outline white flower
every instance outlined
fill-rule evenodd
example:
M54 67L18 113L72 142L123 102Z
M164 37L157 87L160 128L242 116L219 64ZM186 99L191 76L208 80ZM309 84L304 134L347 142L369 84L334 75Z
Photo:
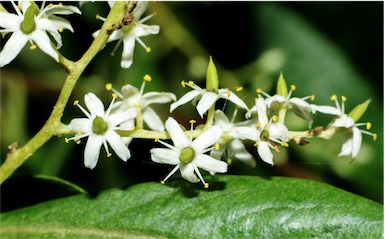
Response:
M148 53L152 50L144 44L144 42L139 38L151 34L158 34L161 28L157 25L151 25L151 26L143 24L146 21L151 18L155 14L152 14L140 20L140 18L147 8L148 2L146 1L138 1L133 12L133 18L131 22L121 28L114 31L109 38L108 42L119 40L114 50L123 42L123 48L121 64L121 68L128 68L132 65L133 61L134 50L135 44L135 40L139 42L146 50ZM93 37L95 37L99 34L99 30L93 33ZM100 17L98 18L105 21L105 18ZM111 7L114 4L109 3Z
M228 100L232 102L238 106L247 110L249 109L246 104L235 94L231 91L227 89L219 89L217 93L206 90L201 88L192 81L187 82L181 81L183 88L186 84L193 89L180 98L179 100L170 105L170 112L174 111L178 106L185 104L190 101L195 100L199 100L198 105L197 103L196 108L201 118L203 118L203 114L208 111L209 108L213 106L216 101L221 98Z
M70 140L78 141L84 137L88 137L84 154L84 161L85 167L92 169L96 166L99 156L101 146L103 145L107 153L107 157L111 156L107 144L108 143L120 159L127 161L131 156L129 149L127 148L122 139L114 130L130 130L129 128L123 127L119 127L119 125L136 117L137 113L137 110L133 108L126 111L118 111L114 113L111 113L112 106L114 102L115 96L106 112L104 108L103 104L97 96L92 93L89 93L84 96L84 100L89 112L88 112L75 101L75 103L88 118L78 118L71 120L69 126L71 130L77 132L76 136L65 140L67 142Z
M229 137L221 137L218 142L220 146L219 145L219 149L212 150L209 155L217 159L221 159L222 156L228 148L231 152L227 152L229 159L233 153L233 156L237 159L250 166L255 167L256 163L253 157L245 148L243 144L240 139ZM242 126L250 126L256 123L254 119L243 122L237 123L233 123L235 116L237 112L237 108L234 113L231 122L223 112L224 111L218 110L215 111L214 120L214 125L219 125L222 129L224 133L230 132L232 128Z
M208 129L199 135L196 139L192 140L192 133L189 138L188 138L176 120L170 117L166 122L166 128L172 140L174 145L171 145L162 141L158 141L168 148L157 148L151 149L151 158L153 162L175 165L174 169L168 174L162 182L163 183L179 169L183 178L194 183L201 181L207 189L208 185L204 180L198 168L200 168L213 173L223 173L227 172L227 165L224 161L217 160L205 154L213 148L212 145L221 137L222 133L220 126L213 126Z
M39 10L35 4L31 5L31 1L19 1L20 10L12 0L11 2L17 14L5 12L0 12L0 26L5 29L0 30L3 36L9 33L13 33L5 45L0 54L0 64L2 68L13 60L19 53L28 41L32 44L31 49L35 49L36 45L44 52L53 58L58 62L59 58L57 50L51 45L51 41L47 33L48 33L53 37L56 42L56 48L59 49L62 45L62 41L60 33L63 29L67 29L73 32L73 29L70 23L62 17L54 16L59 14L64 15L75 13L81 14L80 10L74 6L65 6L61 4L54 5L50 4L45 7L44 1Z
M340 107L336 94L330 98L336 102L336 108L339 113L337 118L331 123L329 127L342 128L346 130L346 135L340 154L337 156L347 156L351 155L353 160L355 159L359 152L361 146L362 140L362 133L372 136L375 141L377 135L367 131L359 129L358 126L362 126L365 125L367 130L369 130L371 126L370 122L366 123L355 123L353 118L346 114L345 113L345 109L344 102L346 101L346 97L342 95L342 103ZM333 114L335 114L333 109Z
M258 122L255 126L257 127L244 127L246 126L235 127L230 131L229 135L236 138L243 139L248 139L256 142L255 145L257 147L257 151L262 160L267 163L273 165L273 155L269 148L272 148L278 151L278 145L288 147L289 136L289 132L285 125L281 123L276 122L278 119L278 117L274 116L269 120L267 116L267 111L266 104L263 98L259 97L256 101L256 108L258 115Z
M111 88L111 84L107 84L108 88L113 90L122 100L115 103L115 107L122 107L123 109L132 108L137 108L143 120L151 130L158 131L163 131L165 130L163 122L156 112L149 106L155 103L162 104L167 103L171 101L175 101L176 97L174 94L166 92L151 92L143 93L145 85L145 83L151 80L151 76L146 75L139 91L135 86L128 84L122 87L121 93Z

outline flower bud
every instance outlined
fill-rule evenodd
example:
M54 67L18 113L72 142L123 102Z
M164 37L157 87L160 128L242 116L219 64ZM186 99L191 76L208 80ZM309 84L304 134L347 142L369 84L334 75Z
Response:
M280 95L284 97L287 97L288 93L288 91L286 83L282 73L282 71L279 76L279 78L277 84L276 92L279 96Z
M371 100L370 99L358 105L348 114L354 121L355 122L357 122L365 112Z
M210 55L206 76L206 89L214 92L218 92L219 84L218 76L216 68L214 64L211 56Z

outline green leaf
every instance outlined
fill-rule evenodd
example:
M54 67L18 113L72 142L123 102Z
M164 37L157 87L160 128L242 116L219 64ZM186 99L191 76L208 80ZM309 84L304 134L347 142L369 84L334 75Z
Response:
M164 185L157 183L145 183L132 186L124 190L114 189L103 192L94 198L84 195L73 196L48 202L2 214L0 219L2 223L1 232L3 238L168 238L313 238L317 237L328 238L380 238L383 234L383 205L323 183L301 179L275 177L267 179L249 176L217 176L209 178L210 188L206 190L199 184L193 184L179 180L171 181Z

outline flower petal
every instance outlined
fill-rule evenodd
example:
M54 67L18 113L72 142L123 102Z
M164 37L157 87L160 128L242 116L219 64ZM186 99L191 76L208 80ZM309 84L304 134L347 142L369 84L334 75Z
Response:
M228 131L232 126L228 118L224 112L220 110L216 110L214 116L214 121L215 125L219 125L224 131Z
M157 25L151 25L139 24L132 29L132 33L137 37L148 36L146 35L154 34L158 34L160 30L160 27Z
M182 177L188 181L193 182L191 183L196 183L200 181L198 177L194 174L194 168L192 163L187 163L189 164L180 164L180 170Z
M86 118L75 118L74 120L73 118L68 126L71 130L78 132L83 132L81 133L88 132L92 132L92 122L90 119Z
M182 129L179 125L179 124L174 118L170 117L166 120L165 126L167 130L167 131L170 135L175 147L182 149L186 147L190 144L189 140Z
M256 163L253 157L246 149L241 141L237 139L233 139L229 144L229 148L234 152L234 157L239 160L240 160L244 163L252 167L256 167Z
M253 141L257 141L260 137L261 132L253 127L239 126L240 127L235 127L230 130L229 135L229 136L240 139L248 139Z
M218 98L218 95L212 92L205 92L202 96L202 98L200 99L196 108L201 118L203 118L203 114L208 111L208 109L214 105Z
M145 107L151 104L156 103L162 104L167 103L171 101L176 101L176 97L173 93L163 92L148 92L142 96L143 103L142 106Z
M0 19L1 19L0 23L0 27L1 27L5 29L11 29L14 31L19 31L20 27L20 25L23 19L18 16L18 15L10 13L4 12L0 12Z
M200 155L197 155L192 163L194 163L196 166L209 172L222 173L228 172L227 171L228 167L227 163L224 162L213 158L207 155L203 154L198 154Z
M28 37L25 35L20 31L15 31L11 36L0 53L0 63L1 67L2 67L10 63L20 52L28 41Z
M269 147L267 142L263 141L258 142L257 151L259 155L263 161L269 164L274 165L273 160L273 155Z
M37 29L31 33L30 37L42 51L56 60L57 63L59 60L58 52L52 47L50 38L49 37L45 31L38 29Z
M114 127L123 123L130 121L136 117L138 113L138 110L135 108L129 108L121 112L120 110L119 110L112 113L111 112L107 119L108 120L106 120L109 125L109 126Z
M123 40L123 49L121 63L121 67L124 68L128 68L132 65L133 61L134 50L135 44L135 37L131 35L126 35L126 36Z
M229 90L225 89L220 89L218 90L220 98L226 99L232 102L238 106L244 109L249 110L249 108L247 106L236 94Z
M194 99L196 97L201 94L201 92L197 90L191 90L184 95L177 101L171 104L170 107L170 113L174 111L175 109L181 105L185 104L190 101Z
M142 116L144 121L151 130L158 131L165 131L164 123L163 122L156 112L150 107L146 107L142 112Z
M343 114L332 123L333 128L334 127L349 128L354 126L354 120L352 118L345 114Z
M260 124L260 126L263 130L268 124L268 120L267 113L266 104L263 98L261 97L259 97L256 101L256 105L258 116L258 120Z
M97 116L104 117L105 113L104 108L104 106L100 99L93 93L89 92L91 93L87 93L84 97L84 100L87 107L93 117Z
M273 123L269 125L268 130L269 134L269 138L279 139L280 140L285 141L289 141L289 132L287 128L284 124L280 123Z
M109 130L105 133L105 137L107 141L118 157L122 159L122 160L126 162L131 156L131 154L129 150L121 138L115 131Z
M360 130L356 127L353 127L352 132L353 130L353 143L352 156L353 160L358 154L361 146L362 140L362 134Z
M174 150L165 148L154 148L150 150L151 156L151 160L158 163L166 164L177 165L180 163L179 159L180 153Z
M223 132L223 131L220 126L216 125L211 127L202 133L193 141L191 145L194 149L197 154L199 154L203 152L206 149L214 144L221 136Z
M322 113L336 115L340 115L341 113L341 112L338 108L330 106L320 106L312 104L310 105L313 111L313 112L317 111Z
M133 9L134 15L134 21L139 21L139 20L144 12L146 11L148 4L148 2L146 1L138 1L134 10Z
M95 167L98 161L100 150L104 137L99 135L95 135L93 134L89 136L86 145L84 155L84 163L85 167L92 169Z

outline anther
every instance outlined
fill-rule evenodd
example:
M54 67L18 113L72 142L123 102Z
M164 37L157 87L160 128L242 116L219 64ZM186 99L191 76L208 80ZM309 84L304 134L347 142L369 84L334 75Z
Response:
M194 82L190 80L188 83L191 87L192 86L194 85Z
M207 188L205 189L209 188L209 184L207 183L205 183L204 186L204 188Z
M237 86L236 91L239 92L243 90L243 87L241 86L239 87L238 88Z
M181 84L184 89L185 87L185 81L181 81Z
M286 147L286 148L290 146L289 145L287 142L281 142L281 146Z
M63 140L67 143L69 143L69 140L70 139L66 138Z
M228 165L231 165L232 163L232 159L228 159L227 162Z
M111 157L112 155L113 154L109 153L108 152L107 157Z
M262 91L259 87L258 89L256 89L257 94L258 93L262 93Z
M107 83L105 86L106 90L108 90L108 91L112 89L112 83Z
M149 47L146 48L146 53L150 53L151 52L151 48Z
M272 118L273 121L276 122L278 121L278 116L274 115Z
M219 150L220 148L220 147L219 143L215 143L214 148L215 150Z
M231 91L227 92L227 97L230 97L231 93L229 92Z
M152 79L150 75L146 74L143 78L145 81L150 82Z
M373 141L376 141L377 137L377 134L373 134Z
M159 182L164 185L165 183L166 182L162 180L162 181Z
M37 45L31 45L30 48L30 50L35 50L37 47Z
M330 99L330 100L334 101L338 98L337 97L336 95L332 95Z
M197 122L195 120L191 120L190 119L189 123L193 124Z
M315 100L315 95L314 94L310 96L312 97L310 98L312 102L313 101Z
M75 100L73 103L74 106L78 105L79 101L80 100Z
M159 141L159 138L155 138L154 141L157 142Z
M345 96L341 96L342 101L345 102L347 99Z
M373 125L369 122L367 122L366 124L366 128L368 131L371 127Z
M261 125L261 123L259 122L258 123L257 121L256 126L258 129Z
M291 85L291 90L294 91L296 90L296 86L295 85Z
M115 93L113 93L112 96L114 98L118 98L118 95Z

